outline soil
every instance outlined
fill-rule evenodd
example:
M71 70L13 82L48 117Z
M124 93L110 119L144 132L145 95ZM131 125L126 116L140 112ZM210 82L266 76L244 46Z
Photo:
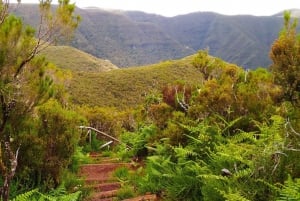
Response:
M80 169L80 177L84 178L85 182L85 186L92 189L92 194L85 201L114 201L118 200L116 196L119 188L121 187L121 183L115 178L113 174L116 169L122 167L133 168L131 163L123 163L119 162L115 159L102 157L94 153L89 155L98 161L96 164L90 164L82 165ZM157 199L155 195L145 195L134 198L126 199L126 201L156 201Z

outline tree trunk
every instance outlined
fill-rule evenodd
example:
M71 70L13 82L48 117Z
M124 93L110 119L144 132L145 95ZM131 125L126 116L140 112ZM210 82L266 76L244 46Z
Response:
M10 187L11 178L9 178L8 174L5 179L4 185L2 191L2 197L3 201L9 201L9 197Z
M6 172L4 180L4 184L2 188L1 189L1 196L3 200L4 201L9 201L10 186L12 178L14 177L16 171L17 165L17 159L20 146L17 150L15 155L10 148L10 143L11 142L7 141L5 143L5 150L8 156L8 158L9 164L4 168L6 168Z

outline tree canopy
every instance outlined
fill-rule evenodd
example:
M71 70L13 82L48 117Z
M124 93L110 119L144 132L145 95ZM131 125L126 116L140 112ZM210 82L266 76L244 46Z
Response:
M274 63L271 65L271 69L274 75L275 82L283 87L284 93L284 97L285 99L294 103L299 102L300 84L300 56L299 58L300 50L300 38L297 32L297 21L295 18L292 22L291 18L291 14L288 12L284 12L284 27L280 34L278 38L273 44L270 53L270 57Z
M13 5L7 0L1 0L0 3L0 143L0 169L4 186L0 190L1 197L5 201L9 200L9 189L10 183L16 171L17 166L17 162L20 146L13 143L13 139L18 138L23 128L24 122L29 116L33 115L34 108L42 103L45 103L48 99L54 95L54 89L51 74L47 73L47 69L50 65L42 58L36 57L40 51L57 41L63 37L68 37L77 26L80 18L74 14L75 4L70 4L70 0L60 0L58 5L53 9L51 5L51 0L40 0L40 24L36 31L31 26L24 25L22 19L11 14L11 8Z

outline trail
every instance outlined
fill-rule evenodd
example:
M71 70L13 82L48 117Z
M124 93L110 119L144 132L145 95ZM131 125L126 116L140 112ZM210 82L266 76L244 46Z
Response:
M117 194L118 191L121 187L121 183L115 178L113 174L116 169L122 167L132 168L132 165L129 163L124 163L120 162L116 159L107 157L104 157L100 155L90 155L93 157L93 161L96 161L95 164L85 164L80 167L80 177L84 178L85 182L85 187L92 189L92 194L84 201L118 201ZM123 200L126 201L158 201L156 195L148 194L150 195L145 195L137 197Z

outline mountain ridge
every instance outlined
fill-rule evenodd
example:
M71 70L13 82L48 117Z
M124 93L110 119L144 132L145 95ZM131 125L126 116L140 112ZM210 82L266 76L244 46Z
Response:
M114 11L97 8L82 9L78 8L76 13L82 16L82 21L76 32L71 45L83 51L91 54L97 57L107 59L117 66L122 67L138 66L151 64L166 60L177 59L196 53L199 49L208 49L210 54L229 62L234 63L245 68L268 67L271 63L268 55L272 43L277 37L283 25L283 19L277 15L269 16L259 16L243 15L233 16L223 15L211 12L197 12L189 14L172 17L166 17L155 14L150 14L138 11ZM38 8L32 5L21 5L17 12L27 23L36 25L38 18L33 16L38 14Z
M48 60L55 64L58 67L62 69L66 69L79 72L90 72L97 73L104 72L116 69L118 69L118 67L111 63L109 60L101 59L82 51L70 46L49 46L41 52L41 55L44 55L46 58Z

